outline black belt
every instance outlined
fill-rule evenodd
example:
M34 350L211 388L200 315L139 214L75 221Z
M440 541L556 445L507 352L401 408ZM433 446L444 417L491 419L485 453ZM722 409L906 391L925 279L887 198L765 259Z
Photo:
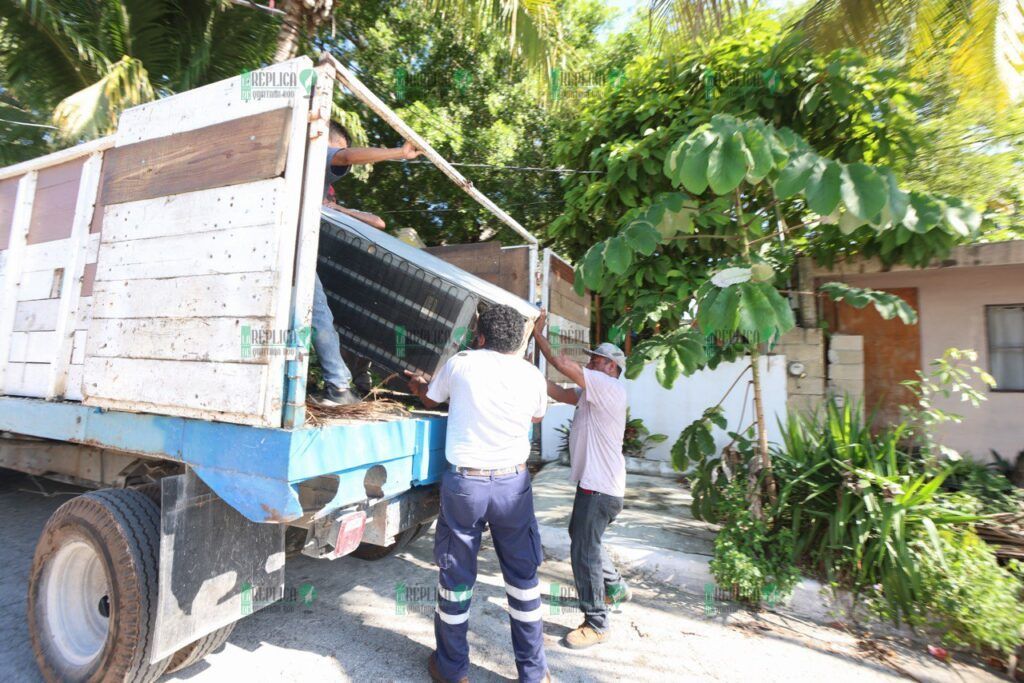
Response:
M459 473L469 476L498 476L508 474L520 473L526 470L526 463L514 466L492 469L480 469L456 466L457 465L449 465L452 472Z

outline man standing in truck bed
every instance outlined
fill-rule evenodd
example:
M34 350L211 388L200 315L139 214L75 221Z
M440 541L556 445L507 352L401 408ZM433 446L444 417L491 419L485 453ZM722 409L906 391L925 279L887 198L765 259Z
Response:
M362 399L352 388L353 377L341 354L340 341L321 281L318 275L315 280L315 286L312 312L313 342L323 373L325 387L323 392L311 396L312 400L321 405L333 406L357 403ZM420 153L411 143L405 142L402 147L390 149L378 148L349 148L350 136L346 129L333 120L329 129L329 146L327 158L323 198L324 204L379 229L385 229L385 222L376 215L339 206L334 201L333 184L348 173L352 165L367 164L390 160L406 160L416 158Z
M440 571L435 620L436 649L427 663L433 681L468 681L469 651L467 638L470 601L477 574L477 558L485 525L489 527L504 579L519 680L530 683L549 679L543 644L541 593L537 571L543 558L538 525L534 511L531 483L525 464L530 452L530 422L539 422L547 408L546 384L539 370L519 355L526 332L526 320L512 307L497 304L479 315L475 350L461 352L450 358L428 384L421 376L410 377L409 389L429 408L448 401L449 409L446 437L446 456L449 466L441 479L441 505L436 529L434 555Z
M630 592L602 545L602 537L606 529L622 510L625 490L625 462L622 449L627 409L627 394L621 375L625 368L625 355L615 344L603 343L593 350L585 351L591 358L585 368L564 355L555 355L548 341L542 334L547 314L543 310L533 330L535 342L549 363L579 387L566 388L547 380L548 395L556 401L576 405L569 436L571 479L577 486L569 528L571 540L571 562L580 608L585 616L584 622L565 636L564 644L571 649L583 649L604 641L609 637L608 605L628 600Z

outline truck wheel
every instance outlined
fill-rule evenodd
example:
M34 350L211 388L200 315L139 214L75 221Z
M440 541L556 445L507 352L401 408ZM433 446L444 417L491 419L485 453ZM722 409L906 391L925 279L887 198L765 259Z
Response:
M237 622L233 622L180 649L171 657L165 673L170 673L182 670L196 663L222 647L228 640Z
M366 543L361 543L350 555L363 560L372 561L383 559L398 552L403 549L417 537L422 534L422 528L425 526L421 524L409 528L399 534L396 538L394 542L387 546L382 546Z
M109 489L84 494L65 503L50 517L38 541L29 578L28 617L30 635L38 667L46 681L127 681L145 683L156 680L165 671L169 658L150 664L157 605L160 532L160 513L150 498L135 490Z

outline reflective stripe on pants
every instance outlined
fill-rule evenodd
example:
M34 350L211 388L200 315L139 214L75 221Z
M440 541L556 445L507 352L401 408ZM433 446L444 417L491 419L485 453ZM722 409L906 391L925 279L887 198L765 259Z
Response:
M520 681L539 681L544 678L547 668L543 645L543 625L540 590L537 571L542 559L539 531L533 507L532 491L528 472L492 477L476 477L445 471L441 484L441 509L437 525L434 553L439 569L439 591L434 623L437 646L436 662L444 679L457 680L468 675L469 664L467 634L470 598L477 574L477 556L485 523L489 527L504 579L515 655Z

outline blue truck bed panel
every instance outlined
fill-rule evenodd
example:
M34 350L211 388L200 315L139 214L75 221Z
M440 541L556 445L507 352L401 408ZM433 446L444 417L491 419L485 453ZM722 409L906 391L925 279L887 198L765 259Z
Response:
M386 496L438 481L444 465L445 417L423 416L376 422L350 422L290 430L252 427L177 417L104 410L69 402L51 402L31 398L0 397L0 431L70 442L179 461L193 468L197 475L226 502L253 522L290 522L302 516L296 485L313 477L336 476L339 482L337 493L324 511L365 500L364 476L370 468L380 464L388 473L382 489Z

